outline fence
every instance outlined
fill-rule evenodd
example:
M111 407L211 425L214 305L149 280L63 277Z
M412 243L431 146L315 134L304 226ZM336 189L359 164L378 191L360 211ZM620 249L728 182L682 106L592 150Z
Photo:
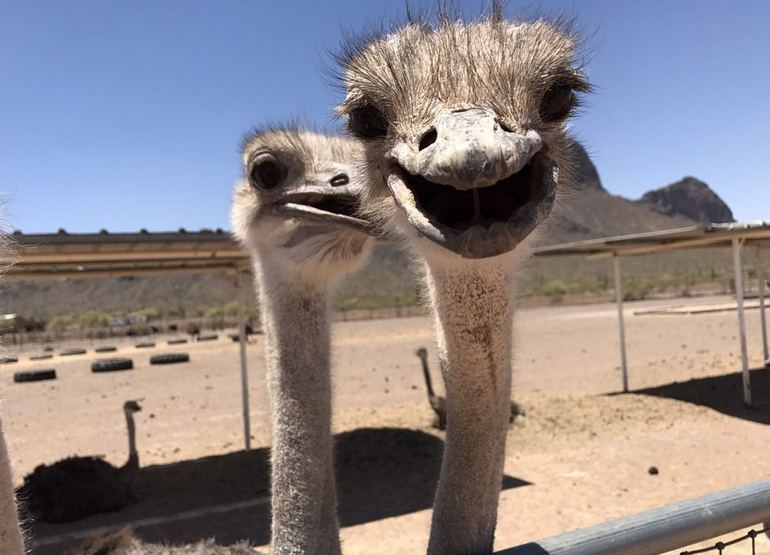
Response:
M695 499L648 511L550 538L500 551L496 555L657 555L685 547L762 523L770 521L770 478ZM681 553L690 554L713 552L722 554L728 546L749 540L755 552L757 535L766 530L752 531L744 536L727 542L717 542L711 547Z

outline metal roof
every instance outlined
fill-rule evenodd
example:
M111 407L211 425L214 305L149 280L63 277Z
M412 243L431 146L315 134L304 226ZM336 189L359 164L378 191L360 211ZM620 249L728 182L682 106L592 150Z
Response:
M606 256L617 255L624 256L650 254L700 248L729 247L734 239L742 240L745 246L770 247L770 221L717 224L699 224L681 228L586 240L547 246L536 249L535 253L540 256L573 255L585 255Z
M23 234L16 232L12 237L15 244L12 254L13 262L5 279L10 280L45 279L65 277L114 277L132 275L167 273L234 271L248 267L248 255L230 235L222 230L191 232L186 231L151 233L143 230L138 233L105 233L72 234L61 231L56 234Z
M230 234L220 229L189 232L182 229L176 232L109 233L105 231L98 233L72 234L61 230L55 234L30 234L14 233L13 264L4 280L50 279L65 277L112 277L168 273L235 271L249 269L249 256ZM700 248L729 246L735 238L742 239L747 246L770 247L770 221L727 224L697 225L682 228L565 243L537 248L535 253L540 256L577 255L611 256L616 254L621 256Z

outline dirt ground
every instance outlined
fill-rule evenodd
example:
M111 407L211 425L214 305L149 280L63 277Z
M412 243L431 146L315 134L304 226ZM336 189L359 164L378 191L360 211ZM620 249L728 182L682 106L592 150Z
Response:
M616 394L621 385L615 306L604 305L519 310L516 323L514 397L527 412L511 426L495 546L499 549L766 477L770 468L770 408L746 409L741 402L740 360L735 311L694 315L633 315L634 311L659 305L725 302L724 298L627 303L626 317L631 394ZM101 515L66 525L32 524L31 535L45 544L34 553L60 553L69 542L56 540L64 534L143 519L137 533L152 541L187 541L214 535L223 544L247 537L258 546L267 543L269 532L267 490L269 427L261 335L248 348L253 451L243 452L238 346L222 334L219 341L169 347L159 338L155 349L137 349L125 343L117 354L134 358L135 371L92 375L89 368L93 353L30 363L26 351L18 363L0 366L0 397L18 482L38 464L71 455L101 454L118 466L126 461L126 438L121 403L138 398L145 409L137 417L142 470L137 479L140 503L117 514ZM342 533L346 555L424 553L428 535L431 505L443 446L443 433L433 429L415 348L428 345L437 382L438 367L429 319L423 317L334 324L335 419ZM14 370L56 367L59 378L53 382L13 384ZM758 310L748 311L748 336L752 367L762 366ZM191 363L167 366L149 366L151 353L189 351ZM753 372L760 400L770 400L770 370ZM770 543L762 537L758 553L770 553ZM196 511L218 505L217 513L203 516ZM738 545L726 554L751 553Z

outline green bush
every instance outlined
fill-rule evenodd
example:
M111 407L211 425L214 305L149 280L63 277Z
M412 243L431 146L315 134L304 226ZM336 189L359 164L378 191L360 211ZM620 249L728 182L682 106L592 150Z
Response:
M144 316L148 321L150 320L159 318L161 314L159 310L153 307L143 308L143 309L132 312L131 314L137 316Z
M109 317L107 314L94 310L89 310L77 316L77 325L82 329L87 329L107 326Z
M46 329L50 331L59 332L64 331L74 325L74 318L70 315L60 315L54 317L47 322Z

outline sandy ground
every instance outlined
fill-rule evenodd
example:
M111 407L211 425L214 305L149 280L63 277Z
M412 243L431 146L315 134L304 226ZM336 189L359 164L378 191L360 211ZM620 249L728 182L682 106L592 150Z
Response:
M612 304L519 310L516 327L514 397L527 411L510 429L496 545L502 548L766 477L770 468L770 408L746 410L741 403L736 313L730 312L690 315L632 315L635 310L673 304L667 300L625 304L632 394L616 395L621 385L615 308ZM146 350L123 344L118 355L134 358L135 371L93 375L88 368L94 353L30 363L25 352L18 364L0 366L0 391L17 481L39 464L74 454L102 454L117 466L126 461L126 439L121 405L126 399L140 399L145 410L137 416L142 469L137 481L141 503L117 514L101 515L67 525L33 524L30 532L36 540L106 525L241 502L246 505L203 517L183 514L176 522L141 526L138 533L149 540L187 541L210 536L225 544L246 537L260 546L268 542L267 465L270 438L263 366L263 337L249 346L252 437L256 450L243 453L238 347L222 333L220 341L169 347L159 339L157 348ZM423 553L427 542L432 498L443 446L443 434L433 429L415 348L428 345L435 374L438 368L428 318L337 323L334 327L335 428L345 554ZM55 382L13 384L14 370L55 367L59 376ZM757 310L748 312L748 334L752 367L762 365ZM189 351L191 363L158 367L147 364L151 353ZM755 372L761 399L770 399L770 372ZM37 549L36 553L61 553L66 541ZM679 300L677 304L724 302L725 298ZM759 553L770 553L770 544L762 538Z

